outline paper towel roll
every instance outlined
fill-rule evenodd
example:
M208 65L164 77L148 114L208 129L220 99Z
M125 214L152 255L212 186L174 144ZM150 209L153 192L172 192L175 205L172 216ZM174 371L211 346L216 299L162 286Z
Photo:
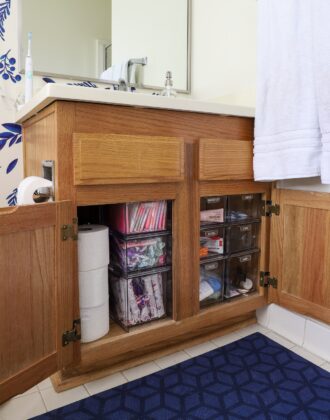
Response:
M78 271L88 271L98 269L109 264L109 230L107 226L97 225L80 225L78 233Z
M108 298L107 300L103 305L96 307L92 308L80 309L81 327L81 342L85 343L93 341L98 339L102 337L108 333L110 327L109 304Z
M109 294L108 281L108 267L107 265L99 269L87 271L81 271L78 273L79 281L79 300L80 308L90 308L102 305L106 301Z
M41 188L52 188L53 182L41 177L32 176L26 178L21 181L18 187L17 198L17 205L22 205L35 204L33 197L35 191Z

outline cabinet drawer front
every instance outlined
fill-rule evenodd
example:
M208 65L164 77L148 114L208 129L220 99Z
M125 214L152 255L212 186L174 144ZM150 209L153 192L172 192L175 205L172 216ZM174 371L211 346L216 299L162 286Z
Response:
M183 180L184 172L184 142L182 138L149 136L135 136L131 135L75 133L73 139L74 155L74 185L120 184L164 182L177 182Z
M253 179L253 146L252 141L213 139L200 139L199 144L199 179L203 181L220 180L238 180Z

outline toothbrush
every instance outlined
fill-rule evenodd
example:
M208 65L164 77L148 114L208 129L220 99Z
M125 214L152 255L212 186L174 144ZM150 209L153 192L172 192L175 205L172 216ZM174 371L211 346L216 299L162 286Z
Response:
M28 32L28 52L26 57L25 68L25 103L26 103L32 98L33 94L33 70L32 49L32 32Z

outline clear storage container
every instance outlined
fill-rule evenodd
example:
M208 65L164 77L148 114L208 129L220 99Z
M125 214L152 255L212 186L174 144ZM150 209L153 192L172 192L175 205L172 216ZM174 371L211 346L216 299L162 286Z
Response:
M226 251L225 250L225 227L213 226L215 227L207 227L201 228L200 233L200 258L206 258L211 256L224 255Z
M221 196L217 197L202 197L200 200L200 221L202 226L208 224L221 223L225 223L226 212L226 208L227 200L226 196Z
M226 263L225 296L226 299L232 298L238 296L247 294L255 291L257 286L259 267L259 251L247 254L229 257Z
M158 201L156 202L138 202L109 205L108 210L107 219L111 230L119 232L123 234L131 234L147 232L152 232L165 230L168 228L167 211L168 201Z
M225 259L214 259L200 264L200 288L199 293L200 307L204 307L209 305L223 301L224 285L224 281Z
M258 238L260 226L259 222L254 223L237 225L232 225L226 228L226 234L227 242L226 244L228 253L231 254L253 249L258 248Z
M140 235L120 235L122 234L112 232L110 235L111 265L120 270L125 272L138 271L144 271L151 268L165 266L171 264L170 255L171 237L169 233L156 233Z
M163 268L155 270L151 270L141 273L136 273L128 274L117 272L110 268L109 272L110 306L110 311L111 317L123 327L127 331L134 326L163 318L169 315L171 304L172 295L171 290L171 270L168 266Z
M244 195L238 195L228 196L228 215L227 220L231 222L238 222L242 221L247 220L259 219L261 215L262 199L262 194L246 194Z

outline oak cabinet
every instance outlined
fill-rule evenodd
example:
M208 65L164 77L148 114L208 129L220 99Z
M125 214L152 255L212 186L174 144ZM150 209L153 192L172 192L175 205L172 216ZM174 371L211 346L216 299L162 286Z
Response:
M25 176L40 175L41 160L55 160L55 202L0 210L0 269L1 281L0 304L1 321L0 328L0 402L20 393L52 374L53 383L59 391L183 348L242 325L247 325L255 320L255 310L273 301L293 310L330 323L330 278L329 262L330 198L327 194L280 190L268 183L252 182L252 153L253 119L195 113L72 102L57 101L23 123L25 159ZM132 202L166 200L172 202L172 304L171 317L133 328L128 333L112 322L108 335L92 343L81 344L79 340L79 318L77 266L76 218L81 208ZM201 236L200 215L202 198L223 197L232 204L232 211L237 213L237 197L256 194L260 197L258 221L244 227L230 219L219 231L231 238L228 261L213 268L230 271L247 261L236 260L235 241L242 233L254 236L244 240L240 252L248 252L251 247L256 251L257 265L253 292L229 300L224 294L210 306L200 305Z

